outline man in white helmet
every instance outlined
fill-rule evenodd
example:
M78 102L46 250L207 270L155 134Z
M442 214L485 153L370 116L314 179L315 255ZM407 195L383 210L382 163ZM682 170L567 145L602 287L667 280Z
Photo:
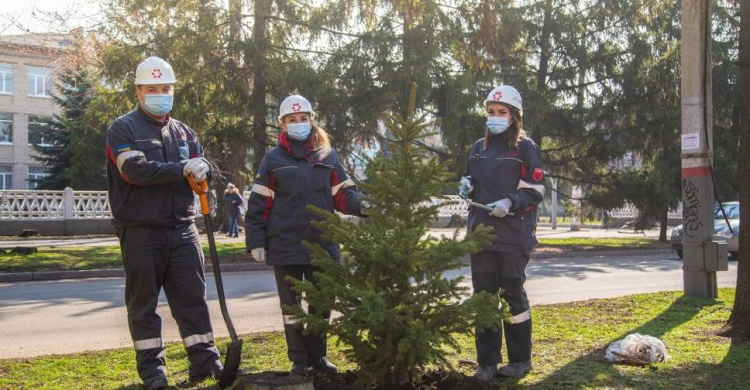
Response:
M126 274L125 299L128 315L128 324L136 352L137 369L146 389L167 388L165 350L161 335L161 319L156 311L160 291L163 287L173 316L177 322L190 363L189 374L191 381L198 381L210 376L219 377L223 369L213 336L205 295L204 257L195 223L194 194L185 178L190 174L199 182L209 180L211 172L195 130L170 117L176 80L172 67L160 57L149 57L138 65L135 76L137 107L132 111L116 119L108 129L106 143L108 192L114 226L120 242L124 268Z
M537 205L542 201L544 193L544 172L539 148L524 132L522 119L523 109L521 95L513 86L501 85L490 91L484 102L487 118L483 136L472 145L465 175L461 180L460 193L475 202L492 206L491 212L481 208L470 208L467 227L472 231L479 225L489 226L494 229L495 239L479 252L471 255L472 284L475 294L484 291L495 295L501 288L512 315L509 321L503 323L502 329L477 331L475 340L479 367L474 376L483 381L490 381L496 375L510 377L523 376L531 370L531 313L527 295L524 289L526 265L532 248L537 242L535 235ZM506 340L508 364L498 369L497 365L502 361L501 349L503 332Z

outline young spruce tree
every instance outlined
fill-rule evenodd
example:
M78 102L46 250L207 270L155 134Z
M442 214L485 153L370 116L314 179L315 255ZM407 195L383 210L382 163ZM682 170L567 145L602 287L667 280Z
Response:
M396 115L387 120L387 126L394 139L388 146L390 154L369 161L367 175L370 180L361 186L373 206L368 219L358 224L342 220L337 215L313 208L314 212L326 217L323 221L314 223L328 239L341 243L343 251L341 264L333 261L327 252L318 247L313 248L313 264L323 270L317 273L319 284L316 289L311 283L293 280L297 293L303 293L306 301L317 308L316 312L335 311L341 315L328 322L319 314L305 315L300 309L297 314L307 326L307 331L315 333L326 332L337 337L347 357L359 366L358 381L366 387L390 388L400 384L420 381L421 374L427 366L449 367L446 346L457 350L458 345L454 337L458 334L472 334L475 326L483 328L500 326L501 317L496 309L500 301L500 297L483 294L466 299L470 292L460 286L461 278L447 279L445 272L463 267L462 257L477 250L490 239L489 229L481 228L459 240L457 229L452 238L425 238L429 225L436 220L438 205L427 205L431 198L442 198L446 190L454 187L456 183L448 182L448 162L440 163L414 142L427 136L428 125L424 117L413 119L416 84L412 84L408 118Z

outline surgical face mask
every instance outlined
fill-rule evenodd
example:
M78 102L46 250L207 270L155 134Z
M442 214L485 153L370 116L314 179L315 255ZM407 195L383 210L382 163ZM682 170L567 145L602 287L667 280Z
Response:
M165 115L171 111L173 104L173 95L165 94L167 95L154 94L144 95L144 109L153 114L159 116Z
M488 117L486 124L489 130L493 134L500 134L506 131L510 127L510 122L508 118L496 117Z
M286 125L288 135L292 138L299 141L304 141L309 137L311 130L311 123L291 123Z

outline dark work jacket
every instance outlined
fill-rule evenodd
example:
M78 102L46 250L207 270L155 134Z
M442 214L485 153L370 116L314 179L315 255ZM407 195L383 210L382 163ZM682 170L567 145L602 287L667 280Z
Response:
M473 189L469 196L477 203L488 204L506 198L513 202L509 212L516 214L500 218L490 216L488 211L470 206L468 221L468 228L472 231L480 224L494 228L495 239L486 249L503 252L522 252L528 255L532 247L537 243L535 235L536 223L536 207L543 200L544 190L544 174L540 152L536 144L529 138L521 137L515 150L508 146L506 134L490 135L487 149L483 150L485 138L476 141L470 151L468 165L465 175L470 177Z
M194 194L183 174L183 165L178 146L183 145L188 148L190 158L203 157L203 149L198 140L194 130L182 123L168 116L164 122L158 122L151 118L140 107L116 119L108 128L106 141L108 194L115 227L139 226L160 227L177 227L192 223L195 215Z
M310 144L288 139L285 132L280 135L279 145L266 152L255 179L247 203L245 222L247 251L264 246L267 250L266 261L267 265L305 265L311 263L311 253L302 241L320 245L336 260L340 259L339 245L322 239L320 231L311 225L311 221L323 219L306 208L309 204L330 212L338 211L345 214L360 215L360 200L362 196L344 170L335 151L328 146L313 150Z

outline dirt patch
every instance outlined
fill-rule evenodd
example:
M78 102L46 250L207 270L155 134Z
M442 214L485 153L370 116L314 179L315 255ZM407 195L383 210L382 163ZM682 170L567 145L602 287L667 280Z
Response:
M476 379L454 371L439 370L437 371L429 371L422 376L422 383L416 384L407 384L395 387L390 385L387 390L488 390L497 388L490 383L482 382ZM356 372L348 371L341 374L328 374L316 373L314 379L314 386L316 390L363 390L363 388L356 385L357 376ZM378 388L383 390L386 388Z

